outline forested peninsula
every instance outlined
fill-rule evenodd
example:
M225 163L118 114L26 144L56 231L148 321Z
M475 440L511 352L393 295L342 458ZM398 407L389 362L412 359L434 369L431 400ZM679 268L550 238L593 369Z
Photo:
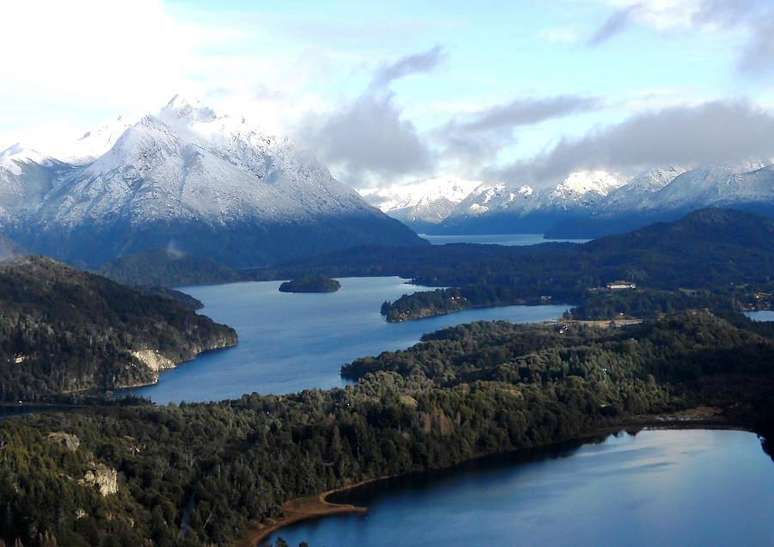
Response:
M162 372L203 352L232 346L237 343L237 333L229 327L218 324L194 311L201 303L180 293L164 289L142 290L126 287L99 276L79 271L48 258L36 257L20 257L0 263L0 401L31 401L54 400L61 396L87 392L98 392L155 383Z

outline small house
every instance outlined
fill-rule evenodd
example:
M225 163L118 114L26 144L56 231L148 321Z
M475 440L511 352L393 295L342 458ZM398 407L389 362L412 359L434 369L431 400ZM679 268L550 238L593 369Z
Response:
M611 291L622 290L628 290L636 288L636 283L629 281L625 281L620 280L611 282L606 285L607 289Z

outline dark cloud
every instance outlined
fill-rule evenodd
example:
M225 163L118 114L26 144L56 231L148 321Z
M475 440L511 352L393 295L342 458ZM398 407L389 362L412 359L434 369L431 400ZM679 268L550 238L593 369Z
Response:
M428 145L418 133L413 123L403 117L401 109L396 103L394 93L388 88L395 80L414 74L430 72L441 63L445 54L439 45L427 51L403 57L378 69L367 89L353 102L343 104L335 111L321 118L308 119L302 130L302 140L325 160L343 169L343 175L349 182L356 183L365 175L375 175L386 180L409 173L420 173L432 168L435 159Z
M591 37L588 41L588 45L592 46L596 46L605 42L614 36L625 30L629 25L636 12L641 9L641 4L637 4L620 9L613 13Z
M722 163L774 157L774 116L745 102L713 102L694 107L676 107L634 117L622 123L594 132L578 140L563 140L550 151L529 161L516 163L489 175L514 182L530 182L538 184L553 181L579 169L606 169L629 171L672 164L688 165Z
M384 65L377 70L372 80L371 87L376 88L386 87L392 82L396 80L412 74L429 72L436 68L445 58L445 53L442 47L436 46L427 51L403 57L392 63Z
M515 138L515 130L520 127L536 124L551 119L593 110L601 107L601 102L598 98L568 95L544 98L520 98L505 104L499 105L471 114L455 118L435 133L444 146L446 155L459 157L469 162L480 163L492 158L504 146L511 144Z
M400 108L395 104L392 92L364 95L323 120L313 131L313 146L324 159L345 168L349 178L358 178L366 172L382 176L392 176L428 169L432 163L432 155L411 122L402 118Z
M569 95L547 98L521 98L503 105L498 105L482 111L469 115L466 119L453 122L456 128L463 131L476 132L504 129L510 129L520 126L535 124L546 120L571 114L595 109L599 107L600 102L597 98Z

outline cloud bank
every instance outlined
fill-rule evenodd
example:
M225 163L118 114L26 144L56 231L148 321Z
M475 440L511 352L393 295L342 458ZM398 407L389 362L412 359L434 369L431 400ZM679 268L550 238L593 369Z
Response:
M445 155L455 157L468 162L480 163L493 158L501 148L510 144L515 140L518 128L537 124L552 119L595 110L601 107L602 101L596 98L570 95L539 98L519 98L507 103L496 105L474 113L456 117L435 132L445 148Z
M653 167L677 164L685 166L724 163L733 163L751 160L774 158L774 115L745 102L718 101L690 107L676 107L635 116L621 123L594 131L582 138L574 140L564 139L546 153L527 161L513 163L503 168L490 170L489 176L516 183L531 182L539 185L554 181L580 169L604 169L627 172Z
M439 45L426 51L405 56L379 67L375 72L366 90L352 102L341 104L339 108L322 116L312 116L302 127L302 141L322 158L336 167L341 177L351 184L359 185L366 176L388 179L411 173L419 173L431 169L434 161L431 149L419 135L414 124L404 116L389 85L397 80L413 75L431 72L444 61L445 53Z

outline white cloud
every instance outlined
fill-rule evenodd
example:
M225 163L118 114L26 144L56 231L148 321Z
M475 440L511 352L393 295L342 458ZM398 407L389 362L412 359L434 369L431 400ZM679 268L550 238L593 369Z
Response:
M48 100L67 101L75 97L82 102L97 100L107 103L127 101L127 97L138 103L145 101L161 86L169 87L180 81L188 63L192 46L201 37L200 30L184 26L168 16L160 2L153 0L138 0L131 2L76 0L65 2L33 0L7 3L3 6L3 31L0 35L0 49L6 53L0 66L0 75L6 92L23 89Z
M145 113L157 110L175 93L199 96L225 110L239 110L258 121L270 132L292 124L302 110L320 109L326 106L320 96L305 90L306 83L331 63L320 53L259 55L249 49L254 40L270 33L255 23L243 26L183 17L173 11L161 0L67 0L27 0L4 3L2 8L3 30L0 34L0 51L5 52L0 68L0 148L20 140L42 148L52 141L72 138L95 125L121 114Z

